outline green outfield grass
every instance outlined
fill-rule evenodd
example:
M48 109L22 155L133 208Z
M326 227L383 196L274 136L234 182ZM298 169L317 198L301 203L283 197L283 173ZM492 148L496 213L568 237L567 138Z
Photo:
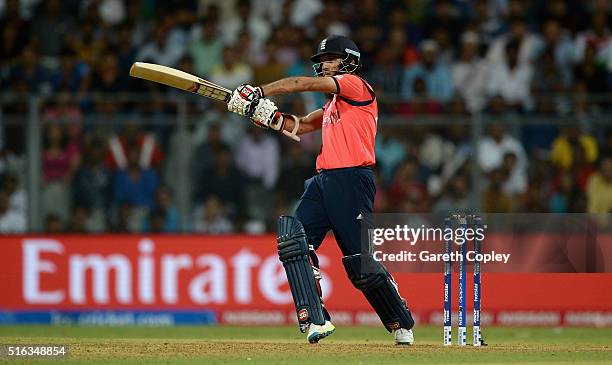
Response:
M320 365L337 364L345 365L362 364L450 364L467 363L490 364L540 363L612 364L612 329L572 328L486 328L483 333L490 346L478 348L470 346L463 348L442 346L441 327L420 327L415 330L416 344L412 346L395 346L390 335L383 328L361 327L339 327L335 334L316 345L307 344L303 335L294 327L96 327L0 326L0 344L66 343L70 346L70 358L51 363L158 364L306 364ZM51 360L27 360L26 363L47 363ZM15 362L5 357L0 362Z

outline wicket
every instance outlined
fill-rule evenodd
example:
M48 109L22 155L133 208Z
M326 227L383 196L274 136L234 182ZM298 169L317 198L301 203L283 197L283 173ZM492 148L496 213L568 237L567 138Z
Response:
M444 264L444 301L443 305L444 313L444 325L443 336L444 346L452 346L452 262L451 258L454 237L445 241L444 245L446 257ZM466 284L467 272L466 267L468 243L464 235L464 241L461 245L460 250L459 275L458 286L458 346L465 346L467 343L467 327L466 314L467 284ZM474 282L473 291L473 346L477 346L486 345L482 336L480 322L481 299L482 295L481 288L481 264L479 260L475 258L473 273ZM461 232L465 235L466 230L470 227L475 231L483 226L481 218L474 215L466 215L454 214L449 217L445 218L445 230L450 230L454 232ZM477 258L481 252L481 247L482 243L475 234L473 241L474 241L474 257Z

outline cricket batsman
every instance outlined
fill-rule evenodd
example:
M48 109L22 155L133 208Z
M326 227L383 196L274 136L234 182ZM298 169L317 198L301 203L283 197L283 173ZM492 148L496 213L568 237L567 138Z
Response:
M375 163L375 140L378 116L377 100L373 89L358 73L360 66L360 53L355 43L347 37L333 35L322 40L311 59L317 77L289 77L261 86L241 85L233 93L228 105L230 111L250 117L252 122L260 127L300 134L321 129L323 143L316 161L317 174L305 182L305 189L293 216L280 216L278 223L278 254L285 269L295 305L300 329L303 333L308 332L307 341L315 343L333 333L335 329L330 316L323 304L320 282L321 277L316 252L328 231L332 230L343 255L342 262L350 280L364 295L388 331L393 333L396 344L412 344L414 320L391 275L381 263L361 253L360 232L362 215L372 212L376 188L372 168ZM280 112L273 102L267 98L274 95L309 91L326 93L330 97L322 108L300 117ZM362 263L366 263L370 269L362 271Z

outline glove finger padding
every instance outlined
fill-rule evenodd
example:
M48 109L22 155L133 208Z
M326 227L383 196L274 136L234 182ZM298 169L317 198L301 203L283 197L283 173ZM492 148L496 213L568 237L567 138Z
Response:
M263 91L261 88L246 84L242 84L236 88L232 94L230 101L228 103L228 110L235 113L246 116L251 116L260 99L263 97Z
M228 111L236 113L240 115L246 116L250 108L251 102L242 98L237 90L232 93L231 98L227 105Z
M254 123L258 123L264 125L277 131L282 129L283 125L284 119L282 115L278 110L275 104L271 100L263 98L259 100L259 102L256 107L251 118Z

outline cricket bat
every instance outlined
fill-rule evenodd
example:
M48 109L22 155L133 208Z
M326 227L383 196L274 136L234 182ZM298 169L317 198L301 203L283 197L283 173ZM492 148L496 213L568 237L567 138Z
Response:
M157 64L139 62L135 62L132 66L129 72L130 76L139 78L155 82L179 89L191 92L212 99L228 103L231 97L232 91L216 84L180 70ZM300 141L300 137L293 133L283 129L282 133L298 142Z

